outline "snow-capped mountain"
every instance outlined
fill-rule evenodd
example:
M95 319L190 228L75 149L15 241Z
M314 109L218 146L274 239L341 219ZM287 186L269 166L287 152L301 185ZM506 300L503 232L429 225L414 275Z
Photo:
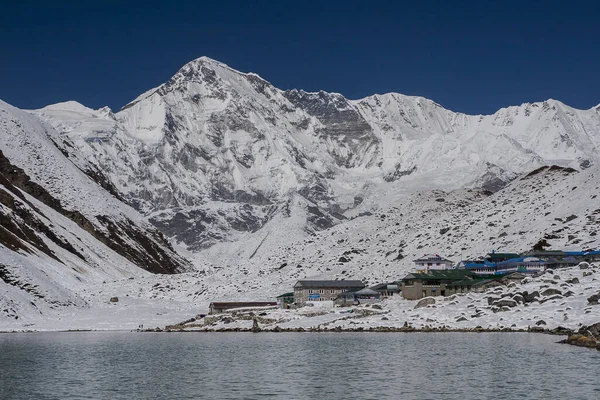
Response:
M431 100L392 93L353 101L335 93L279 90L256 74L244 74L209 58L199 58L182 67L169 81L143 94L115 113L106 107L95 111L76 102L59 103L28 112L0 103L0 315L22 327L53 315L45 327L97 327L93 315L100 310L116 310L135 328L130 311L147 307L145 317L158 321L156 308L178 313L200 309L216 298L262 299L288 290L295 279L309 277L364 279L368 283L401 278L411 267L411 258L434 251L456 260L499 249L521 252L541 243L564 248L599 248L597 229L600 206L598 188L600 133L600 107L579 111L554 100L503 109L492 115L474 116L449 111ZM73 306L91 322L79 325L55 324ZM107 300L116 294L122 301L107 307ZM184 272L172 276L147 273Z
M104 184L145 215L166 234L194 251L225 241L233 241L249 232L256 232L277 215L285 215L291 207L305 210L306 219L297 229L310 232L333 226L348 217L377 207L382 193L436 188L450 190L465 187L481 187L497 190L519 174L544 165L558 164L582 169L597 161L600 142L600 109L576 110L554 100L506 108L488 116L472 116L447 110L431 100L392 93L353 101L335 93L280 90L255 74L242 73L214 60L203 57L184 65L169 81L143 94L114 114L108 109L92 110L73 102L57 104L33 112L52 124L62 135L57 144L79 168L100 172Z

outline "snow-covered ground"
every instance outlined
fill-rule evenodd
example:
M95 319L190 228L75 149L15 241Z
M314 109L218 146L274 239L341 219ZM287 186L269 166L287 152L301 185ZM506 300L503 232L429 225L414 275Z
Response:
M18 320L7 317L0 320L0 330L28 329L135 329L141 324L148 327L171 325L207 311L210 301L245 300L249 301L272 300L281 293L289 292L297 279L312 278L339 279L361 279L369 285L400 279L413 268L412 260L425 253L438 252L454 260L481 255L493 249L500 251L525 251L545 237L552 248L579 249L600 247L597 233L600 204L596 195L596 171L592 168L579 173L547 168L531 176L525 175L497 193L491 195L477 190L439 191L420 192L396 197L392 207L374 212L309 236L287 236L287 231L293 232L293 217L274 224L270 231L249 234L238 242L216 246L196 256L196 271L173 275L153 275L135 268L120 276L106 273L77 284L80 275L61 268L58 263L55 268L66 276L37 280L38 287L52 298L53 282L75 282L67 286L71 295L84 302L86 307L57 306L34 313L21 312ZM547 323L560 322L558 309L567 311L570 321L583 322L598 316L596 311L586 315L583 307L568 305L576 300L582 305L594 290L600 290L600 282L593 277L582 278L580 270L557 271L579 277L581 295L574 289L575 296L565 299L568 304L556 301L525 309L556 313ZM469 326L469 321L456 321L476 293L457 298L458 305L442 302L433 310L423 309L410 322L417 325L426 320L429 313L445 310L439 323L451 326ZM415 303L393 300L383 303L391 313L388 321L402 324ZM505 312L479 318L477 325L497 323ZM108 302L113 295L119 298L118 304ZM18 302L13 295L4 293L6 298ZM532 322L525 318L516 325Z
M539 328L551 330L559 327L574 330L600 321L600 305L589 305L587 298L600 292L600 269L593 267L585 269L572 267L548 272L540 277L524 279L524 283L498 287L482 293L477 292L441 297L426 298L435 303L422 307L416 306L423 300L406 300L399 296L391 297L374 305L366 305L347 307L335 307L332 302L312 303L316 306L290 310L240 311L207 316L185 324L182 328L188 330L250 329L253 324L253 316L257 316L260 328L264 330L282 329L363 330L378 328L400 328L408 326L415 329L432 328L461 329L476 328L498 330L507 328L516 330Z

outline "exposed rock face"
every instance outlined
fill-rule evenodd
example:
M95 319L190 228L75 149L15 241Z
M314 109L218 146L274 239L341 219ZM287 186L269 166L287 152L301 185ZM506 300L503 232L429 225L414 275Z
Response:
M41 232L61 247L85 260L84 256L75 249L72 244L66 242L59 237L35 215L38 210L24 198L19 189L78 224L83 229L93 235L95 238L141 267L155 273L173 273L183 271L187 263L184 259L177 255L161 232L148 225L143 227L136 226L136 223L126 218L119 220L107 215L98 215L93 222L77 210L68 210L63 207L60 201L39 184L35 182L20 168L12 164L0 149L0 182L7 191L0 199L4 205L10 208L18 218L11 218L5 214L0 216L6 229L0 236L0 242L10 248L15 249L20 247L19 241L25 241L52 257L55 257L40 238L33 232Z

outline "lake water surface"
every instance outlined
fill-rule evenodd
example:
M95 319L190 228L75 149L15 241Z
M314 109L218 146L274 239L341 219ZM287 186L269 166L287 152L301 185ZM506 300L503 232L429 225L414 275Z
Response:
M259 334L237 333L175 333L75 332L57 333L0 334L0 399L201 399L385 399L600 399L600 351L556 344L557 337L536 334L466 333L263 333Z

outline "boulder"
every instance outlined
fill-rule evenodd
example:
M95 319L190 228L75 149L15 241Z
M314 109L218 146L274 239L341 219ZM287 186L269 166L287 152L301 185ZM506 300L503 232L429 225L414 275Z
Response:
M523 296L525 304L526 303L530 303L535 301L540 297L540 293L538 291L534 291L530 293L526 292L523 292Z
M544 320L540 320L536 322L536 325L539 326L543 325L547 325L545 321Z
M256 318L254 318L253 321L253 325L251 329L251 331L255 333L260 332L261 332L261 328L259 326L258 322Z
M487 299L488 305L492 305L495 302L501 299L502 298L496 297L487 297Z
M499 307L515 307L517 306L517 302L515 300L503 298L493 303L494 306Z
M524 301L524 297L522 295L518 294L515 295L511 298L518 303L523 303Z
M589 263L585 262L583 262L579 264L579 268L583 270L584 269L589 269L590 267Z
M111 297L110 300L111 303L115 303L119 302L119 298L117 297Z
M580 327L579 333L585 335L592 335L596 338L600 338L600 322L597 323L589 326L585 326L581 328Z
M543 296L548 296L557 295L562 295L562 292L558 289L553 288L549 288L540 293Z
M599 303L600 297L600 293L598 293L591 296L587 299L590 306L591 305L598 305Z
M572 284L579 284L580 282L578 278L576 277L574 277L574 278L566 280L567 283Z
M556 294L551 296L543 298L544 299L540 300L540 304L542 304L548 301L561 299L565 298L563 296L559 294Z
M593 273L590 271L584 271L583 273L583 277L591 276Z
M552 334L561 335L569 335L573 333L573 331L567 328L560 326L558 326L551 331Z
M421 299L414 307L415 309L422 308L426 307L430 305L434 305L436 302L434 298L432 297L428 297Z
M598 343L595 338L582 334L573 334L563 341L559 343L566 343L578 346L594 348L598 348Z

